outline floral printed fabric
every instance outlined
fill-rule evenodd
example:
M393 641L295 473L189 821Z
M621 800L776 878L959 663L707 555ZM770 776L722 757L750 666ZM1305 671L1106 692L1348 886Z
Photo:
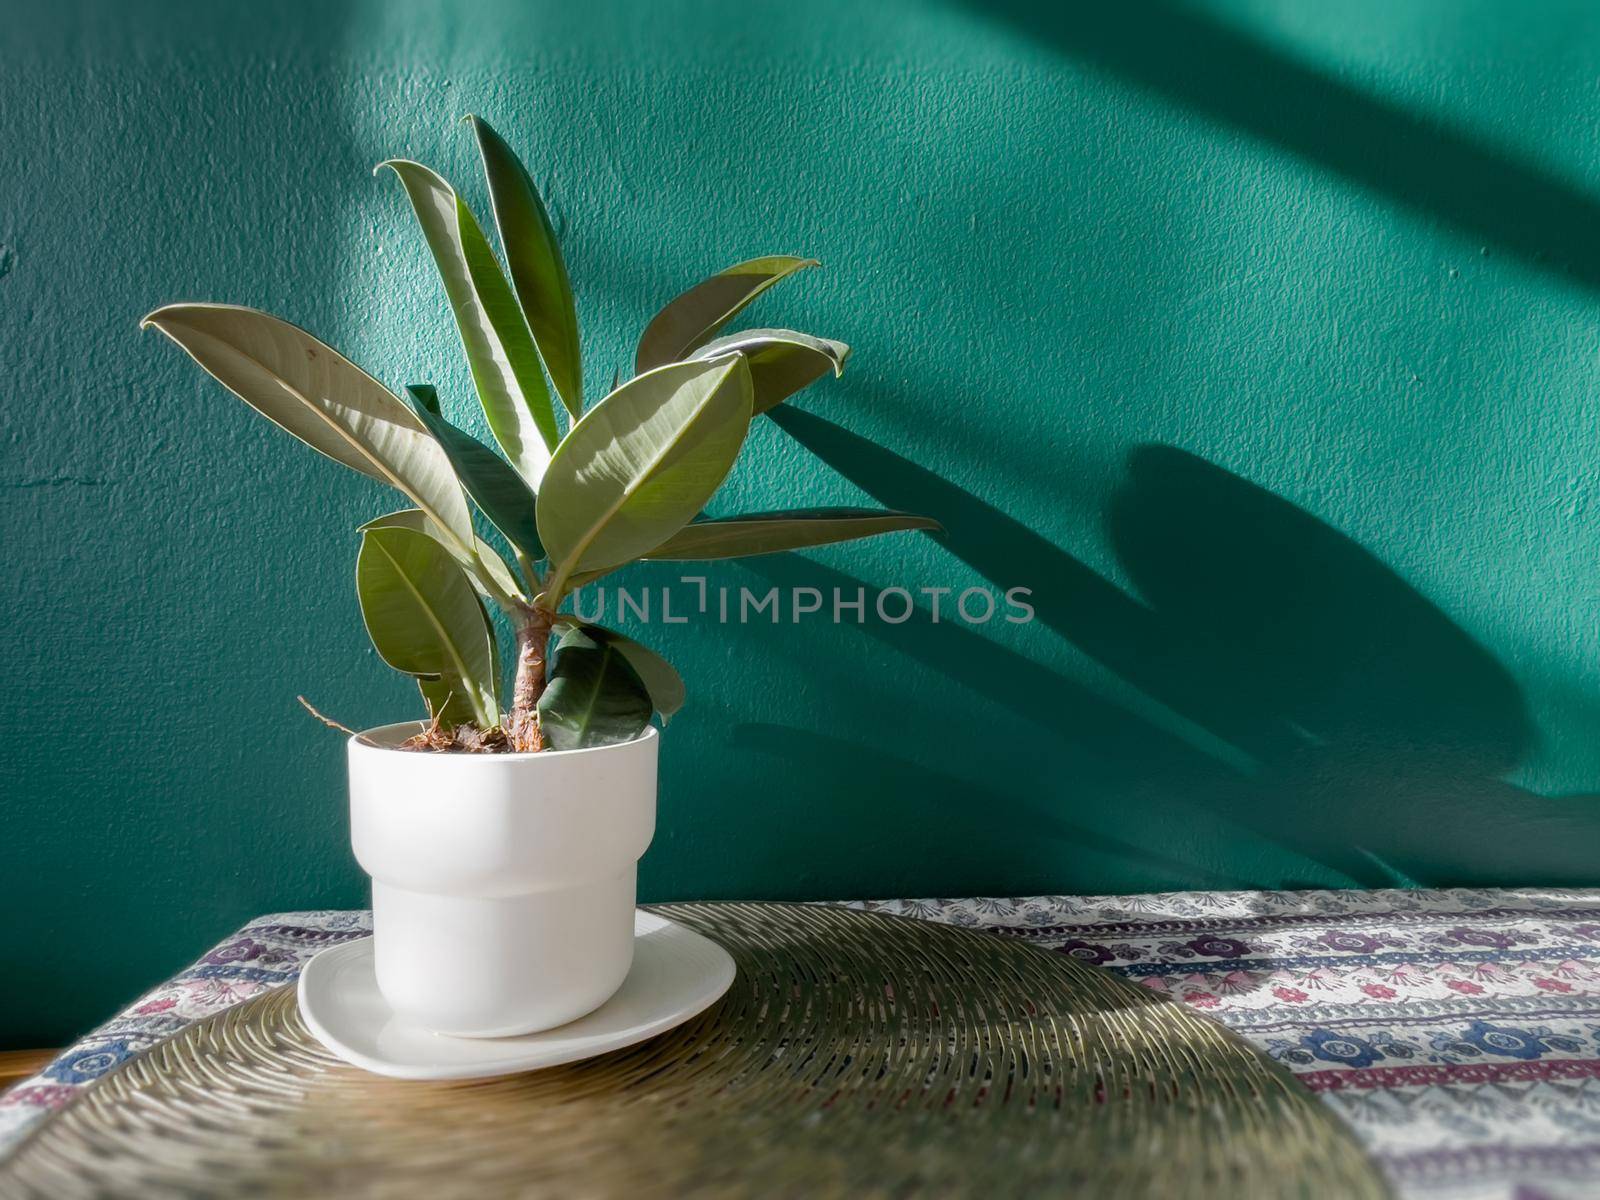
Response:
M1600 890L1387 890L1364 892L1251 892L868 902L857 907L983 928L1105 967L1223 1022L1282 1063L1348 1121L1404 1196L1571 1200L1600 1196ZM367 913L316 912L262 917L65 1053L39 1075L0 1097L0 1154L84 1084L184 1025L294 978L317 949L369 933Z
M173 979L150 992L54 1060L40 1075L18 1084L0 1096L0 1159L14 1147L33 1123L66 1104L77 1090L134 1054L157 1043L188 1024L275 987L295 981L303 964L324 947L370 934L369 912L328 911L270 915L257 919Z
M1251 892L873 902L859 907L989 929L1102 966L1227 1024L1285 1066L1347 1120L1402 1195L1419 1197L1600 1198L1600 890L1387 890L1364 892Z

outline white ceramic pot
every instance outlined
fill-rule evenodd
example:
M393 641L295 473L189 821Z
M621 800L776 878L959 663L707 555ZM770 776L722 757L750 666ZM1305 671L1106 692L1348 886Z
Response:
M352 839L356 859L372 879L375 972L381 994L400 1018L438 1033L478 1037L510 1036L557 1027L597 1009L620 987L633 960L636 865L654 835L659 734L653 727L629 743L584 750L492 755L412 752L393 749L421 727L413 722L372 729L348 744Z

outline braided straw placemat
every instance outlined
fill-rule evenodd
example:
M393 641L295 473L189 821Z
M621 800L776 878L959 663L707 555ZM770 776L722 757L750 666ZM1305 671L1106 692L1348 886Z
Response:
M968 930L828 907L772 904L687 904L657 910L718 940L736 959L739 976L723 1002L676 1030L639 1046L571 1066L482 1082L438 1084L385 1080L342 1065L319 1046L301 1023L292 986L266 994L189 1027L99 1080L33 1134L0 1172L0 1194L8 1197L159 1196L521 1197L816 1196L886 1197L1081 1193L1088 1196L1387 1196L1386 1187L1345 1128L1283 1070L1217 1024L1074 958Z

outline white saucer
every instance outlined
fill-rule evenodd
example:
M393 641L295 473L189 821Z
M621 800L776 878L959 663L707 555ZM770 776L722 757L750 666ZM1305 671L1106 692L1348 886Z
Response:
M640 910L635 913L635 952L632 967L618 992L595 1012L556 1029L522 1036L478 1039L436 1034L397 1019L376 986L370 937L322 950L304 968L297 987L300 1012L309 1030L329 1051L349 1063L381 1075L414 1080L451 1080L485 1078L570 1063L638 1043L675 1027L706 1009L726 992L735 977L735 965L725 950L704 936L660 916Z

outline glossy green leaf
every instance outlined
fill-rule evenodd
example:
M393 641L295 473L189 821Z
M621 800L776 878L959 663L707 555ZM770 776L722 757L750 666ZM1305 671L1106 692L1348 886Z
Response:
M405 403L354 364L304 330L257 310L230 305L176 304L155 311L143 320L179 344L199 365L241 399L295 437L343 465L391 485L408 496L463 550L474 545L470 511L447 454Z
M674 667L658 654L641 643L615 630L564 615L557 627L580 628L587 630L592 639L610 644L626 659L645 686L655 712L660 713L664 726L686 701L686 689L682 679Z
M687 525L643 557L653 560L695 561L760 555L842 542L883 533L910 530L940 530L939 523L929 518L893 511L845 508L826 508L746 514L727 518L700 520Z
M475 537L473 550L470 554L442 535L438 525L419 510L412 508L386 514L359 527L359 532L385 528L402 528L426 534L442 544L457 562L479 594L510 610L526 598L511 569L497 551L485 541Z
M470 210L445 180L424 166L404 160L392 160L379 165L393 170L404 186L440 274L464 346L475 386L491 430L514 468L536 489L559 437L551 402L529 327L490 246Z
M580 749L629 741L638 736L649 723L653 705L644 683L616 645L608 639L597 638L583 628L570 628L559 640L547 686L538 703L541 730L555 750Z
M553 566L547 595L554 606L572 574L629 562L664 542L696 514L727 476L748 432L752 401L749 371L742 357L735 356L714 362L673 364L634 378L601 401L573 427L552 460L537 502L538 531Z
M753 329L714 339L694 352L692 359L709 360L729 353L742 353L748 361L752 377L754 414L760 415L830 372L836 377L841 376L851 348L844 343L784 329Z
M447 729L477 722L466 689L441 677L417 677L416 682L425 703L430 720L437 719L441 726Z
M538 536L535 514L535 495L523 478L490 448L448 422L441 414L435 389L424 385L410 385L407 389L413 400L413 409L445 451L469 496L488 519L512 545L534 562L544 558L544 552Z
M803 268L819 265L816 260L787 256L767 256L737 264L699 283L670 302L653 318L641 336L636 355L636 372L643 372L662 365L683 360L717 334L724 325L770 287Z
M495 683L497 669L491 628L476 593L450 552L432 537L412 529L391 526L366 529L357 563L357 588L364 621L376 650L388 665L415 676L437 676L452 687L461 689L478 725L487 729L499 723Z
M497 225L513 283L541 355L561 400L575 420L583 411L581 357L578 324L572 290L559 245L539 193L520 159L488 124L476 116L468 116L479 146Z

